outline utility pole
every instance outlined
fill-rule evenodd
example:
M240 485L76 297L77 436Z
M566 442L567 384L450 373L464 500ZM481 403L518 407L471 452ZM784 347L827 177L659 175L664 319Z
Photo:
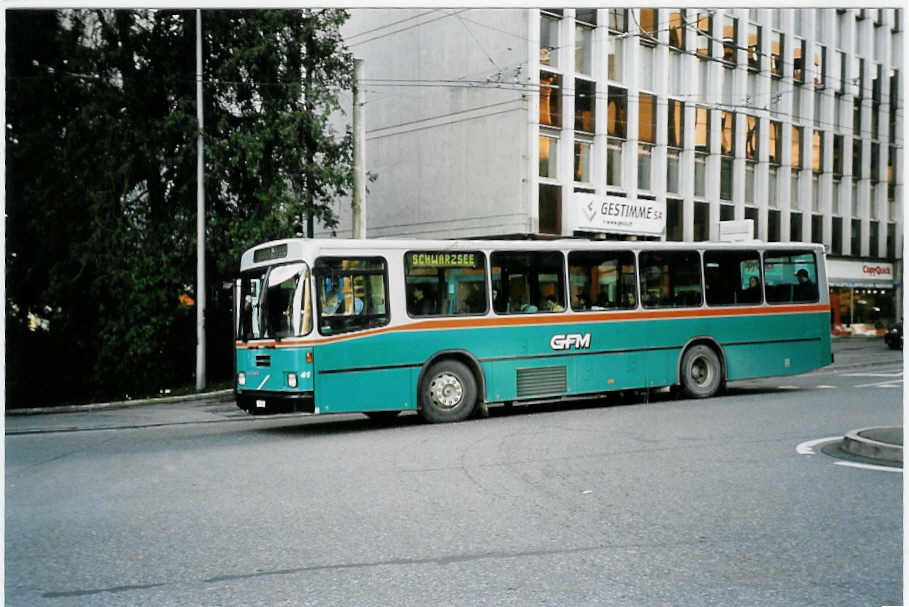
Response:
M353 133L354 137L353 164L352 228L354 239L366 239L366 185L365 156L365 122L363 118L363 106L365 102L361 86L363 66L363 59L354 58L355 79L353 90Z
M201 16L201 9L196 9L196 94L198 130L197 143L197 279L196 300L197 322L196 371L196 390L201 392L206 386L206 334L205 325L206 291L205 258L204 153L203 149L204 143L203 132L204 128L203 95Z

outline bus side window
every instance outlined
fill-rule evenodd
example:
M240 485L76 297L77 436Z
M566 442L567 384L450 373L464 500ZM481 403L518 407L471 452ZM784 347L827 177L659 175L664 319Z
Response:
M404 259L405 263L406 307L408 315L412 317L465 315L470 314L485 314L487 310L485 256L481 251L414 251L405 253Z
M634 264L634 254L629 251L572 251L568 255L571 304L573 311L594 311L635 308L636 304L636 290Z
M704 252L704 268L707 305L724 305L752 304L761 302L761 287L760 256L756 250L738 251L717 250Z
M560 252L524 251L506 252L492 252L490 261L493 280L494 302L494 311L499 314L551 313L565 311L563 256Z
M696 251L647 251L640 254L640 272L641 288L644 307L693 307L700 306L702 301L701 282L700 278L701 268L700 254Z

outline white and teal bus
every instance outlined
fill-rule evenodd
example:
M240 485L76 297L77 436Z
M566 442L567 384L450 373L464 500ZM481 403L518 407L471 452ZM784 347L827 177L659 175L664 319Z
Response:
M360 412L382 418L413 409L430 422L460 421L490 405L601 396L614 391L678 386L691 398L711 397L732 380L803 373L831 363L830 315L823 246L797 243L678 243L563 240L554 241L326 240L291 239L265 243L244 253L235 292L236 352L236 399L239 407L253 414L304 412L316 414Z

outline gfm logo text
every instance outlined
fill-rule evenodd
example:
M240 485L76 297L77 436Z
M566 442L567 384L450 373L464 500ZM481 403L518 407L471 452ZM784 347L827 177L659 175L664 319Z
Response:
M551 337L550 344L551 349L556 350L583 349L590 349L591 337L590 333L585 334L558 334Z

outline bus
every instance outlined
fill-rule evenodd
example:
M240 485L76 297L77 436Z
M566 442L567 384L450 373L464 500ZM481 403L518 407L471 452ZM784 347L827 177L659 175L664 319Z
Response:
M288 239L263 243L244 252L235 288L236 368L235 396L238 407L252 414L301 412L316 414L360 412L374 418L392 417L403 411L417 411L428 422L455 422L486 411L489 405L591 398L617 391L674 387L693 399L720 393L728 381L804 373L831 364L830 311L823 245L796 243L689 243L565 240L541 241Z

